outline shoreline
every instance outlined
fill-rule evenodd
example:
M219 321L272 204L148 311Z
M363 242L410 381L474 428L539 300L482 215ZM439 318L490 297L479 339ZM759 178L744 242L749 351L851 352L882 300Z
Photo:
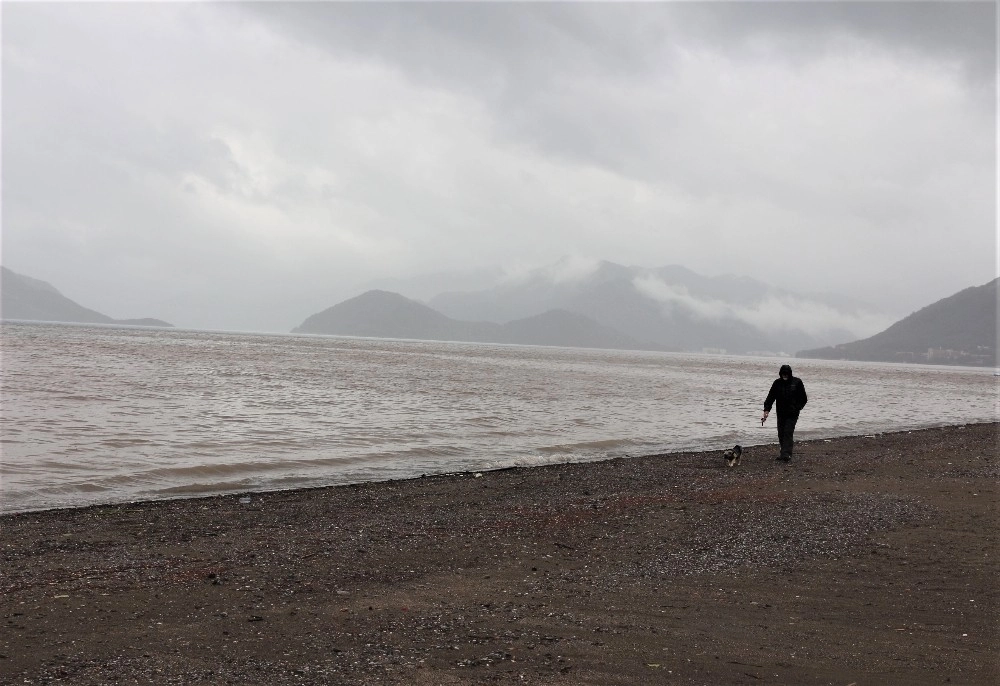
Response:
M749 447L739 468L726 469L720 451L667 453L276 491L257 491L0 514L0 683L140 683L551 684L697 684L996 683L1000 675L997 485L1000 424L993 422L798 442L791 466L774 462L774 443Z
M6 517L47 512L66 512L112 506L138 505L178 501L242 497L264 497L271 494L292 493L341 488L366 484L399 483L435 477L460 477L475 473L489 473L579 464L584 465L627 459L668 458L675 455L711 454L721 452L724 448L711 450L672 450L665 452L643 453L635 455L625 454L576 461L550 462L528 465L517 465L448 472L432 473L400 478L376 479L284 488L265 488L250 490L230 490L159 497L140 498L133 500L107 501L76 505L60 505L36 509L0 510L0 524ZM924 426L858 434L826 434L801 440L796 439L796 446L832 441L873 436L887 436L954 427L990 425L996 422L984 421L958 424L954 423L931 424ZM769 447L778 445L777 440L743 445L744 450L765 450Z

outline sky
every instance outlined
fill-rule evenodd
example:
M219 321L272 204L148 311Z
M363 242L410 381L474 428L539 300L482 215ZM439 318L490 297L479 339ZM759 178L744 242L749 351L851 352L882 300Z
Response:
M49 282L78 303L117 318L154 316L188 328L286 332L310 315L386 280L455 272L465 285L571 258L649 267L679 264L704 275L744 275L800 293L826 292L860 299L898 317L997 275L997 16L994 2L336 3L2 3L2 224L0 262L14 271Z

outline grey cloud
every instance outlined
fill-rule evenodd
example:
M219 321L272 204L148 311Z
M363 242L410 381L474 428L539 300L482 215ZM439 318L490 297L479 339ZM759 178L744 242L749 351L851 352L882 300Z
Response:
M752 303L739 305L708 297L697 297L689 293L685 287L666 284L651 274L635 278L633 284L637 291L662 303L680 305L697 316L709 320L736 319L747 323L763 331L781 330L793 323L794 327L811 335L828 335L833 331L848 331L857 338L864 338L879 332L892 324L893 320L882 314L859 309L840 311L824 303L788 295L769 294Z
M677 3L676 12L694 31L720 45L738 46L742 50L760 49L761 37L781 49L786 58L811 59L826 49L838 49L838 42L847 35L898 51L908 58L923 60L928 58L951 60L971 79L993 82L996 57L996 4L989 2L908 1L860 2L846 0L831 2L727 2L724 12L705 3Z
M224 315L226 327L288 328L308 314L354 294L353 285L376 278L490 265L545 264L566 253L650 266L679 262L705 274L744 273L796 290L837 290L893 308L915 307L990 277L995 206L995 81L993 4L731 3L387 3L27 4L4 5L3 46L4 260L10 267L73 291L59 273L99 272L80 299L115 316L152 315L186 324L182 311L196 300L198 326ZM165 312L122 310L151 292L173 309ZM267 324L255 324L252 299L272 310ZM117 277L143 284L126 294L111 286ZM964 265L941 265L948 254L962 254Z
M252 4L241 8L333 53L382 62L431 87L453 89L480 100L493 111L493 131L502 138L575 163L594 164L634 178L667 181L690 193L709 194L726 185L757 194L775 187L767 165L757 166L758 154L787 155L786 141L804 134L806 144L830 147L799 156L795 163L815 166L798 178L828 170L827 152L839 154L895 134L892 157L916 147L912 155L928 158L926 145L945 147L953 141L907 128L899 119L915 113L887 111L880 105L852 109L836 99L851 97L849 92L812 95L804 90L820 77L824 62L871 49L900 55L918 71L935 65L944 70L951 58L976 73L995 69L993 6L987 3L842 3L664 3L546 4L442 3ZM988 129L996 90L991 80L974 88L988 108L969 123ZM904 173L915 166L902 159L892 173ZM739 148L749 143L754 159L744 159ZM869 131L872 121L881 119L886 131ZM844 45L843 36L854 36L861 45ZM738 74L736 82L724 80L727 70ZM809 97L816 97L818 111L809 110ZM856 167L858 162L848 156L842 166ZM688 77L685 83L670 83L678 75Z
M988 75L996 56L995 5L988 2L844 2L588 3L251 3L237 7L333 52L371 55L392 62L416 77L462 85L481 93L500 95L499 83L518 93L555 82L569 64L596 76L625 76L659 71L676 46L702 46L751 58L760 54L762 37L785 50L766 53L767 58L802 62L818 58L827 50L840 50L836 41L848 34L892 49L954 59L977 77Z

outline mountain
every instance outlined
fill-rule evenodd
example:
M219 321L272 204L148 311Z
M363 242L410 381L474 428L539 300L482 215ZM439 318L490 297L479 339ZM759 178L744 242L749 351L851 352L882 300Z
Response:
M678 265L655 268L627 267L609 262L566 259L479 292L445 292L427 301L431 307L449 317L461 320L485 320L499 323L525 318L555 309L578 313L639 341L645 341L664 349L695 351L710 349L738 353L791 351L852 340L888 325L892 320L867 304L835 296L795 294L746 277L734 276L705 277Z
M866 339L829 347L800 351L796 356L808 358L898 362L917 362L979 366L997 366L997 318L999 278L981 286L971 287L936 302L900 320L883 331Z
M0 266L0 318L10 320L23 320L148 326L173 327L169 323L154 319L133 319L117 320L101 313L84 307L64 296L49 283L19 274L5 267Z
M310 316L291 332L317 334L410 339L564 346L621 349L651 349L632 338L579 314L560 310L552 310L531 317L504 323L462 321L450 318L425 305L391 292L372 290Z
M476 324L451 319L427 306L392 292L380 290L372 290L340 303L309 317L291 333L306 333L388 338L408 338L424 340L481 340L486 331L481 332Z

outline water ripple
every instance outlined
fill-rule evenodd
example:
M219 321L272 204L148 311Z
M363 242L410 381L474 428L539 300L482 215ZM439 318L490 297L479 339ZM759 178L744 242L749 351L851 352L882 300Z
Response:
M763 397L782 360L636 352L298 336L244 335L186 331L5 323L0 328L3 363L0 512L148 498L339 483L524 464L601 459L619 454L774 443L773 421L764 429L758 424ZM987 370L801 360L794 365L811 396L796 433L804 439L997 419L997 379Z

